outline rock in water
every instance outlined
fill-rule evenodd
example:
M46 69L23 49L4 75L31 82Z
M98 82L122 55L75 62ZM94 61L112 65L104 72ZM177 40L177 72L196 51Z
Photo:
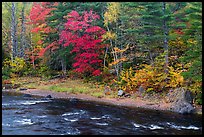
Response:
M119 90L118 92L118 96L120 96L124 95L124 91L123 90Z
M19 90L23 91L21 90L28 90L25 88L20 88Z
M80 101L76 98L72 98L71 97L70 102L77 102Z
M29 94L24 94L23 97L31 97L31 95Z
M195 108L189 103L185 101L180 100L180 101L173 103L173 104L170 109L175 112L182 114L189 114L194 112L195 110Z
M47 95L46 98L52 98L52 96L51 95Z
M178 113L184 114L188 114L194 112L195 108L192 106L192 102L193 98L190 92L191 91L188 91L183 88L178 88L176 89L172 92L167 95L167 102L172 103L171 107L170 105L170 110L171 110Z

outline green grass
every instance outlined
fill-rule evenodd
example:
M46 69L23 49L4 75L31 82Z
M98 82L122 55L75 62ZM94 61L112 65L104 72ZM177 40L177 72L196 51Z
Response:
M77 93L90 95L96 97L100 98L105 96L110 97L115 97L115 93L114 95L104 95L103 91L104 89L103 85L99 85L95 83L91 82L84 82L83 80L79 79L75 80L69 79L67 79L64 81L63 82L58 79L52 80L44 80L39 78L33 77L21 77L17 79L16 79L14 83L19 83L21 84L21 88L34 88L44 90L48 90L58 92L65 92L77 94Z
M90 94L92 95L92 96L100 98L104 97L104 96L103 92L94 92Z
M73 90L72 88L66 88L54 85L53 85L49 87L48 86L48 90L59 92L69 92Z
M91 93L96 96L100 96L102 95L97 92L93 92L93 88L80 86L76 87L65 87L66 84L58 84L56 85L52 85L47 87L46 89L53 91L60 92L65 92L76 93L89 94ZM100 95L97 95L98 94Z

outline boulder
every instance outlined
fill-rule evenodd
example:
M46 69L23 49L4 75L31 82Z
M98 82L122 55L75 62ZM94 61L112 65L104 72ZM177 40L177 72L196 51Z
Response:
M71 97L70 102L76 102L80 100L76 98L72 98Z
M140 94L141 94L145 92L145 90L141 85L138 90Z
M23 97L31 97L31 95L29 94L24 94Z
M23 90L28 90L25 88L21 88L18 90L22 91Z
M123 96L125 94L123 90L119 90L118 92L118 96Z
M171 107L170 105L170 110L178 113L184 114L188 114L194 112L195 108L192 105L193 99L192 95L190 91L186 90L183 88L178 88L176 89L170 93L167 94L167 99L166 97L167 103L172 103Z
M177 102L180 100L185 101L191 104L192 104L193 100L193 98L192 93L188 90L183 89L185 88L178 88L173 91L167 94L167 98L166 99L168 103Z
M52 98L52 96L50 95L48 95L44 98Z
M171 107L170 106L170 110L181 114L189 114L194 112L195 110L195 108L189 103L185 101L180 100L180 101L173 103Z
M124 97L131 97L131 94L127 93L126 94L125 92Z

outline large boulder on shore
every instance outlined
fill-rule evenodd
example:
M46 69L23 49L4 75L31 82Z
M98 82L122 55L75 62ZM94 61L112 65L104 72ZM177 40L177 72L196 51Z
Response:
M170 108L170 110L181 114L189 114L194 112L195 110L195 109L190 103L183 101L180 100L180 101L173 103L173 104Z
M183 89L185 88L178 88L168 94L167 97L167 101L168 103L172 103L171 107L170 105L170 110L178 113L185 114L193 113L195 110L196 109L192 106L193 98L191 92L188 90Z
M118 92L118 96L122 96L126 93L124 91L120 89Z

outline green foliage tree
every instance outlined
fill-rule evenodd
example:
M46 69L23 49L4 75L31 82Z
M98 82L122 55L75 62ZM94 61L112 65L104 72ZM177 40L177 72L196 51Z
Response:
M199 2L193 2L187 4L185 9L187 21L188 21L190 25L184 29L184 31L185 35L183 36L185 40L186 38L187 44L187 49L185 53L180 59L184 64L190 64L189 69L188 67L187 71L182 73L184 77L184 78L188 80L188 84L190 85L190 89L195 93L198 98L199 95L199 103L202 103L202 99L200 95L201 93L202 95L202 4Z

